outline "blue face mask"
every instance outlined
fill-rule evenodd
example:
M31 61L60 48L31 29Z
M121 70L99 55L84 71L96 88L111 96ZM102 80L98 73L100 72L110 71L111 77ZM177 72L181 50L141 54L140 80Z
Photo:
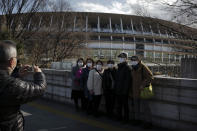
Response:
M134 66L138 65L139 62L137 61L131 61L131 65Z
M78 62L78 66L81 67L83 66L83 62Z
M108 64L108 68L111 69L112 69L114 65L112 64Z
M89 67L92 67L92 63L87 63L88 68Z
M97 70L101 71L102 69L102 65L98 65L100 64L96 65Z
M126 58L119 58L119 62L121 63L126 62Z

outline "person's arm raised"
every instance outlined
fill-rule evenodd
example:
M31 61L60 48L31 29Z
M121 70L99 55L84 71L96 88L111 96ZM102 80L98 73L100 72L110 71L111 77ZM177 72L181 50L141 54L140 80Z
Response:
M7 87L8 87L7 90L11 96L10 101L8 102L12 102L16 104L23 104L27 102L31 101L43 95L44 92L46 88L46 81L45 76L42 72L40 68L38 66L34 66L34 82L29 82L23 81L19 79L16 79L11 77L7 79L8 84Z

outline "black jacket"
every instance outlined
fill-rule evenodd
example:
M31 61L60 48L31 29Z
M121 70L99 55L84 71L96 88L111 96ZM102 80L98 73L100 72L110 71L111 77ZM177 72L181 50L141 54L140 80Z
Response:
M80 85L81 89L83 89L85 97L89 97L88 89L87 86L87 82L89 74L89 73L91 69L90 70L87 66L86 68L84 68L83 67L81 76L80 81Z
M34 76L34 82L30 83L31 82L26 82L19 79L14 78L9 75L7 71L0 71L0 131L23 131L23 123L24 123L22 114L20 112L20 106L23 104L33 100L36 98L37 98L42 95L43 95L44 91L46 88L46 82L45 77L43 73L35 73Z
M118 68L116 76L116 78L115 91L117 95L128 95L129 93L129 91L132 87L132 80L131 69L125 61L124 63L122 63L118 64Z
M116 76L117 70L116 68L111 68L113 69L106 69L103 74L103 79L102 83L104 94L112 93L114 91L115 85Z

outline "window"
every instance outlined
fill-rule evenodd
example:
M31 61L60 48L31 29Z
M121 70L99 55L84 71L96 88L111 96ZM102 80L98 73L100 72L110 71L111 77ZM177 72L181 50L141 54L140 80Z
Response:
M98 40L98 36L90 36L90 40Z
M132 37L125 37L125 39L124 40L128 42L134 42L134 38Z
M111 41L111 37L109 36L101 36L100 39L102 41Z
M144 38L136 38L135 42L144 42Z
M159 39L155 39L155 43L158 44L162 44L161 40Z
M163 44L169 44L168 40L163 40Z
M136 49L140 49L144 50L144 44L136 44Z
M160 53L156 52L155 54L155 58L161 58L162 57L162 53Z
M122 37L115 36L114 38L113 36L113 41L123 41Z
M146 57L153 58L154 57L154 53L152 52L146 52Z
M129 58L130 57L134 55L134 51L129 51L128 54Z
M146 39L146 42L149 43L153 43L153 39Z

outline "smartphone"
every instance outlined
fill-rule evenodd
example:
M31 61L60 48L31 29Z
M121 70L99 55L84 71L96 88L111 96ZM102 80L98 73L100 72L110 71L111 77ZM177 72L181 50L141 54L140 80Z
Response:
M29 67L27 69L28 72L33 72L33 66Z
M32 63L32 66L27 68L27 71L30 72L34 72L34 65Z

